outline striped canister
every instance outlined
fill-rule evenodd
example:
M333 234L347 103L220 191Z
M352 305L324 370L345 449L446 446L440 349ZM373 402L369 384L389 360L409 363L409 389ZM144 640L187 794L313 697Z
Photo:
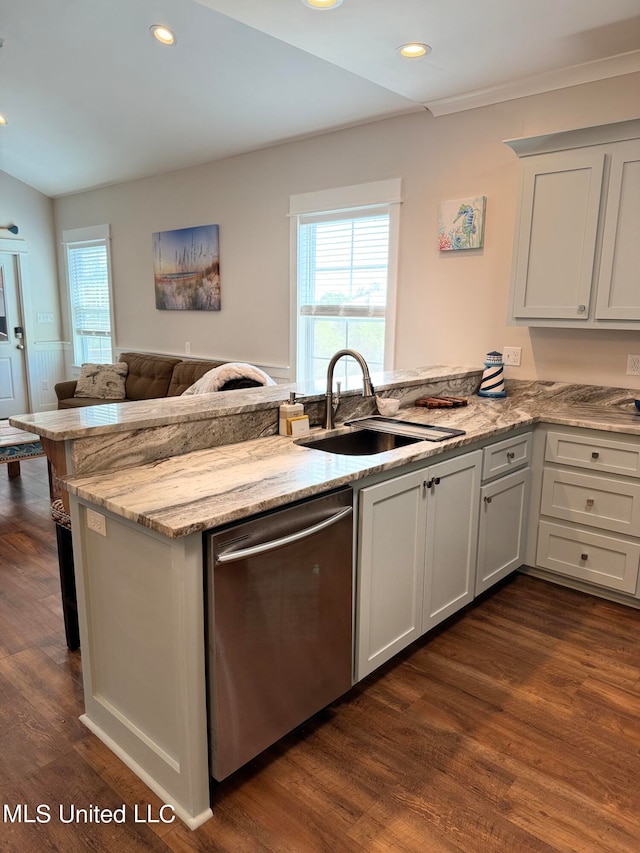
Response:
M502 357L502 353L495 351L487 353L484 364L484 369L481 384L478 393L479 396L495 398L501 398L506 396L504 377L504 365Z

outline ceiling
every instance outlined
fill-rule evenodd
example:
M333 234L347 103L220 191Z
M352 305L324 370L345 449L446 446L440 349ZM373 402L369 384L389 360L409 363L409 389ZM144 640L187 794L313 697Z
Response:
M52 197L183 168L285 141L425 108L437 115L640 70L640 20L638 0L456 0L455 4L432 0L346 0L334 10L312 11L299 0L0 0L0 110L9 123L0 129L0 169ZM420 60L402 60L394 49L406 41L426 42L433 49ZM150 37L149 26L163 22L177 33L177 45L165 48Z

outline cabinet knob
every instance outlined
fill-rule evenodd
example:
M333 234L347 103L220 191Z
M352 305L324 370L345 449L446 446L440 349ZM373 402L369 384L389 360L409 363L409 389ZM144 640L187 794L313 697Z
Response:
M586 310L586 305L582 304L581 304L577 306L578 313L584 313Z
M592 498L588 498L586 501L586 506L591 508L592 507L594 506L594 499Z
M583 551L580 556L581 561L587 561L589 556L588 553L584 552Z
M593 451L591 454L591 458L594 459L598 459L600 454L596 451Z
M511 461L512 460L515 458L515 452L510 451L506 453L506 458Z
M486 496L484 497L484 501L486 504L490 504L492 501L492 497L490 496Z

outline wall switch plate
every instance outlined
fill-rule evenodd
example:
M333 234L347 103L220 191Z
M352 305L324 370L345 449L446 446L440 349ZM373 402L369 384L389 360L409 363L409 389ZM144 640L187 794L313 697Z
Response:
M39 312L41 313L37 313L36 318L38 323L54 323L54 317L53 313Z
M522 347L503 347L503 361L505 365L514 366L521 366L521 353Z
M640 375L640 354L628 354L627 368L626 373L628 375Z
M89 529L101 535L106 537L107 534L106 529L106 520L105 516L87 507L86 514L86 522Z

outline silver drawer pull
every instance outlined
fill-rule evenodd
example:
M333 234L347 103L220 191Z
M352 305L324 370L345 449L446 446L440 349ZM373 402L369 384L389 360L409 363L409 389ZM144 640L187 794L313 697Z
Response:
M582 304L579 304L577 307L578 313L584 313L586 310L586 305Z
M594 459L598 459L600 454L596 451L593 451L591 454L591 458Z
M594 499L592 498L588 498L586 501L586 506L591 508L592 507L594 506Z
M484 497L484 501L486 504L490 504L492 501L492 497L490 496L486 496Z
M583 551L580 556L581 561L587 561L589 556L588 553L584 552Z
M506 453L506 458L509 460L513 460L515 457L515 453L511 451L510 451Z

